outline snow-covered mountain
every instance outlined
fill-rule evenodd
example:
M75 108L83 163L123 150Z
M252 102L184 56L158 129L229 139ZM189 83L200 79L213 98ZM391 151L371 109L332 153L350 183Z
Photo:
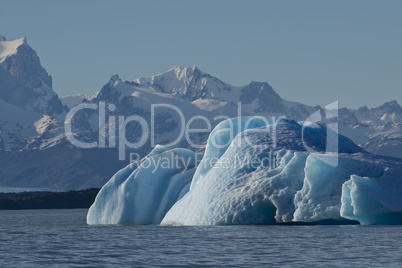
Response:
M41 65L39 58L36 53L28 44L26 38L9 41L0 35L0 185L5 186L9 185L17 187L24 187L24 185L34 188L70 189L87 188L102 184L116 169L121 168L124 164L117 161L117 153L109 150L84 150L72 147L65 137L64 132L64 119L69 108L63 105L58 96L52 88L52 78Z
M25 37L15 40L7 41L5 37L0 36L0 144L0 148L10 150L15 150L31 148L36 144L40 147L47 141L45 137L54 138L56 132L63 133L62 124L67 108L64 107L58 96L52 88L52 78L41 65L39 58L34 50L29 46Z
M358 144L368 151L377 154L402 158L402 108L395 100L385 103L378 107L369 109L366 107L359 108L358 110L347 110L348 114L349 114L348 119L352 118L355 119L348 123L345 119L340 121L340 128L344 135L346 135L351 138L354 142Z
M282 99L267 82L252 82L248 85L241 87L232 86L202 71L196 67L186 67L176 66L166 72L150 77L139 78L132 81L122 81L118 75L113 75L107 84L97 93L74 97L74 103L83 102L97 103L101 102L112 103L117 107L113 115L139 115L147 120L150 120L151 105L164 103L180 108L186 120L197 115L206 116L214 127L218 122L212 119L223 114L228 117L257 115L270 116L282 116L302 122L317 110L324 111L322 107L318 106L314 107ZM363 107L357 110L344 108L338 110L338 119L340 132L354 140L359 145L370 152L396 157L402 157L402 130L401 126L402 110L397 101L391 101L379 107L370 109ZM179 135L180 119L176 111L165 109L156 121L157 129L161 131L155 134L156 143L168 143ZM200 133L198 137L197 144L204 142L207 135ZM92 116L92 122L88 125L96 125L97 116ZM138 130L132 129L137 136L142 135ZM188 147L184 140L181 146ZM66 100L65 105L72 106ZM149 151L151 147L147 147L144 151ZM88 121L88 116L81 121ZM241 103L241 110L239 115L239 107Z
M62 104L56 93L52 90L52 78L41 65L39 58L34 50L29 46L25 37L11 41L6 41L5 37L0 36L0 98L7 102L15 105L24 109L50 115L61 115L64 111Z
M316 110L312 107L294 102L286 101L279 96L267 82L252 82L248 85L241 87L232 86L215 77L203 72L197 67L188 67L176 66L166 72L150 77L136 79L133 82L144 88L152 87L155 91L173 95L185 100L191 101L193 104L202 109L214 110L224 107L237 107L241 102L243 111L247 115L253 115L257 114L266 115L286 115L298 119L305 118Z
M26 38L10 41L0 36L0 165L19 169L18 173L0 170L0 186L20 186L62 188L72 189L101 186L117 168L122 166L126 163L118 160L117 153L120 144L118 116L125 118L135 115L139 116L149 123L153 117L153 133L148 133L148 138L141 148L126 150L136 152L143 156L151 151L155 144L168 144L180 137L183 124L196 116L208 119L210 126L203 120L191 120L191 129L211 129L221 121L229 117L258 115L267 116L284 117L298 121L303 121L316 111L325 112L321 106L315 107L285 100L266 82L254 82L240 87L230 85L196 67L185 67L177 66L161 74L153 76L124 81L117 75L113 75L98 92L59 98L53 89L51 77L41 65L37 54L27 43ZM338 119L340 132L368 151L384 155L402 158L402 109L396 101L391 101L379 107L370 109L363 107L357 110L344 108L340 109ZM99 129L99 109L88 109L78 112L72 120L73 137L82 142L99 142L99 133L104 133L105 141L104 148L82 149L71 144L65 134L64 123L65 117L69 110L81 103L86 103L99 105L104 102L108 105L113 104L113 109L106 108L104 129ZM208 132L191 133L189 142L185 136L175 142L175 146L201 149L209 134ZM138 122L130 122L125 125L127 142L132 143L138 142L145 131ZM74 156L66 159L66 163L55 162L54 151L59 155ZM61 178L56 180L38 180L38 176ZM81 170L70 171L62 167L63 164L74 170L75 166ZM51 172L43 167L45 162L53 168ZM30 167L23 162L39 163ZM152 105L165 105L155 108L152 116ZM17 157L16 152L19 157L18 163L10 162ZM103 169L105 176L96 172ZM110 166L103 164L106 158ZM36 161L39 155L42 161ZM115 130L113 140L111 134Z

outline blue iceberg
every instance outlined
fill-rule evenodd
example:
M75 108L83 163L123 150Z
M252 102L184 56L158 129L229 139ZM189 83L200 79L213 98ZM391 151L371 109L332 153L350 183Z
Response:
M139 163L134 163L129 165L117 173L102 187L88 213L87 218L87 224L159 224L169 209L182 197L188 192L195 169L196 154L188 149L176 149L170 150L161 146L157 146L152 152Z
M374 155L366 152L344 136L334 135L334 131L319 124L286 120L276 120L258 117L229 119L219 124L211 133L201 162L197 165L197 155L188 149L169 149L157 146L141 163L129 166L117 173L101 190L89 211L87 219L88 224L118 224L215 225L325 223L402 224L402 184L400 180L402 172L402 160ZM159 164L167 162L166 167ZM175 157L181 160L175 162Z

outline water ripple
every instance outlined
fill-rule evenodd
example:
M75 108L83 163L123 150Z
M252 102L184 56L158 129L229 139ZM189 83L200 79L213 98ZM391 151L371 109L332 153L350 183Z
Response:
M238 226L190 227L130 226L89 226L85 224L86 210L31 210L29 211L0 211L0 267L31 267L40 266L63 267L67 266L80 267L108 267L114 265L121 267L215 267L219 266L242 267L258 266L263 267L271 266L298 267L321 267L325 265L340 267L344 266L363 267L402 267L402 226Z

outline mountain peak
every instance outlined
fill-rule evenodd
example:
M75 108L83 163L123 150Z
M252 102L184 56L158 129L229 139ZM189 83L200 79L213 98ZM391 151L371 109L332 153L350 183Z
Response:
M23 37L19 39L9 41L8 42L4 36L0 36L0 63L4 61L8 56L14 55L17 53L18 49L21 45L26 44L26 37Z
M223 91L230 90L232 87L226 84L217 78L203 72L196 66L191 67L189 66L184 67L179 65L177 65L165 72L151 77L145 77L134 80L134 82L142 86L151 86L164 93L179 95L188 100L195 100L200 98L205 99L220 99L220 94L221 96Z
M386 102L382 105L374 109L380 109L385 111L389 113L395 112L398 113L402 113L402 108L398 103L396 100L392 100L388 102Z
M266 86L270 86L267 82L251 81L249 85L250 86L259 86L263 87Z
M252 88L254 91L263 93L268 94L272 96L279 97L279 96L270 85L266 82L259 82L253 81L247 86L245 87L250 88Z
M63 114L63 109L62 104L56 93L52 90L52 78L42 66L36 52L28 45L26 36L15 40L7 41L3 35L0 39L0 99L24 109L50 115L59 114Z
M155 81L163 80L166 82L178 81L185 82L185 83L190 81L195 78L202 76L211 77L210 75L203 72L196 66L194 65L193 67L187 66L176 65L167 71L150 77L145 77L139 78L133 81L141 85L154 85Z
M114 74L116 75L112 75L109 82L112 86L113 85L117 82L121 82L121 80L118 74Z
M282 104L283 100L273 89L267 82L259 82L253 81L247 86L242 89L242 93L240 97L241 101L246 104L250 104L254 101L257 101L261 110L264 111L271 111L278 110L278 111L282 109Z
M386 106L391 107L389 106L393 107L392 106L396 107L400 107L400 106L396 100L393 100L386 102L381 106Z
M175 69L173 70L181 70L179 71L186 70L190 70L194 71L195 70L199 70L199 69L196 65L192 66L194 67L186 66L177 65L173 67L169 70Z
M170 72L174 72L175 75L178 80L183 80L190 79L196 75L196 74L200 74L202 73L200 69L196 66L194 65L193 67L187 66L185 67L179 65L175 66L168 71L160 75L167 74Z

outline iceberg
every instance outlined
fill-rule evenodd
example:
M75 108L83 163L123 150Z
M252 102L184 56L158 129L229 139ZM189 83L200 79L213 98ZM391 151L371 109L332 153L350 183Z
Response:
M129 165L118 172L103 186L89 210L87 216L87 224L159 224L166 213L173 205L175 202L188 192L192 177L195 171L195 166L196 154L188 149L176 149L170 150L161 146L157 146L154 150L139 163L136 162Z
M253 118L244 117L224 120L212 131L207 143L205 152L200 163L196 163L197 155L188 149L169 149L158 146L139 164L127 167L116 174L102 189L88 213L87 222L91 224L114 224L118 223L176 225L235 225L258 224L297 224L301 223L328 224L356 223L365 224L402 224L402 185L400 181L402 172L402 160L368 153L344 136L334 134L333 130L317 123L303 122L282 119L278 120L259 117ZM157 163L165 157L170 164L168 169ZM182 165L171 165L174 161L173 156L180 156ZM336 150L330 144L336 137Z
M350 219L355 220L364 225L373 224L402 224L402 202L401 197L402 189L402 185L400 181L401 172L393 173L398 169L386 169L382 177L364 177L355 175L351 175L351 179L344 183L342 187L342 197L341 216Z

